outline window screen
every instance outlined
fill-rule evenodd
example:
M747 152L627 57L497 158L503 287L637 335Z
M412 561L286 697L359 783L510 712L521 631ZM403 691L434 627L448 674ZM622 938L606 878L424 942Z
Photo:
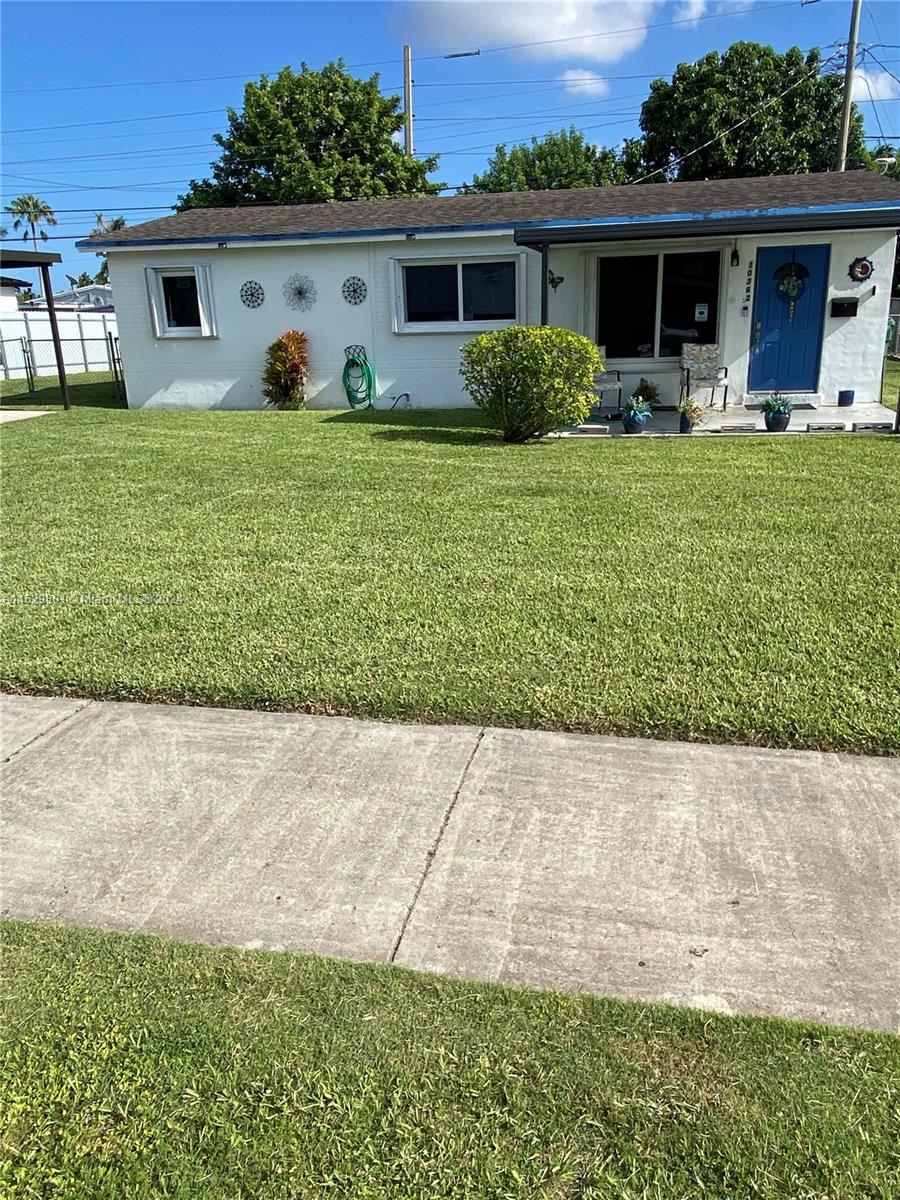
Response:
M659 357L679 357L684 343L707 344L717 342L717 316L719 289L720 251L698 253L666 253L663 258L661 320L660 324Z
M516 263L512 261L500 262L464 263L462 267L463 319L467 321L482 321L507 319L514 320L516 316Z
M598 344L605 345L608 358L652 357L655 352L655 328L658 276L658 255L614 256L600 259L598 269Z
M161 282L165 306L166 323L169 328L199 328L201 323L197 281L193 273L188 275L162 275Z
M448 264L404 266L406 317L407 322L455 322L459 321L457 263Z

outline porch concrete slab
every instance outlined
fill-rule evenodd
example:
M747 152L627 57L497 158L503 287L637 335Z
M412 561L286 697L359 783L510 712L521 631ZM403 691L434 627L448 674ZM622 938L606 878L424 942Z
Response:
M489 729L477 751L395 959L410 967L466 977L604 993L616 996L895 1029L900 978L898 836L900 761L824 754Z
M133 704L95 704L71 722L60 724L17 754L4 770L5 872L3 907L10 916L82 922L126 931L145 930L200 941L293 949L381 961L390 957L479 734L477 729L384 724L296 715Z
M42 416L46 415L50 415L53 410L24 410L6 409L0 408L0 423L5 423L18 421Z
M17 753L25 746L84 709L88 703L84 700L53 697L36 697L1 694L0 699L0 757L5 759Z

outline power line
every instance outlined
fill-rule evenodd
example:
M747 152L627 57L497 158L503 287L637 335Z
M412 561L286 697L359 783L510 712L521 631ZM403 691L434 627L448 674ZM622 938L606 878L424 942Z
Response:
M618 37L630 33L641 33L646 31L683 25L693 25L702 20L720 19L742 14L724 11L619 29L594 34L580 35L479 49L480 54L501 53L541 46ZM45 92L78 91L140 86L170 86L202 82L211 82L253 76L252 71L238 74L170 80L163 79L82 85L61 85L49 88L21 89L6 90L4 94L33 94ZM788 0L788 3L778 3L755 8L753 13L759 13L798 6L800 0ZM348 64L348 71L363 67L398 64L398 57L364 63ZM418 56L418 61L429 61L442 60L453 56L446 53ZM256 72L257 77L262 74L273 75L279 71Z

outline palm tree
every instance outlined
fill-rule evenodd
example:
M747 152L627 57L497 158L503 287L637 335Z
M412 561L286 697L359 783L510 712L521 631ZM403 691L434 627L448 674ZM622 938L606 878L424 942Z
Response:
M12 200L4 210L14 217L13 228L16 232L24 227L23 240L32 240L35 252L37 250L38 225L52 226L57 224L55 214L48 203L31 194L24 194ZM40 238L45 241L48 236L44 229L40 229Z
M117 232L127 227L126 219L122 215L106 219L101 212L95 212L96 226L91 232L91 236L95 236ZM95 277L95 282L104 284L108 283L108 263L107 256L102 253L98 255L103 261L100 269Z

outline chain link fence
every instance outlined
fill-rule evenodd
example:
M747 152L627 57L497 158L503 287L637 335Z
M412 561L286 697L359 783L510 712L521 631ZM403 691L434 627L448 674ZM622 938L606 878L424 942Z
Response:
M0 378L10 382L3 387L4 394L34 395L59 385L59 370L52 338L21 337L0 339ZM106 337L80 338L61 338L62 354L67 380L72 388L81 384L100 383L111 383L115 397L124 402L125 395L118 336L110 331Z

